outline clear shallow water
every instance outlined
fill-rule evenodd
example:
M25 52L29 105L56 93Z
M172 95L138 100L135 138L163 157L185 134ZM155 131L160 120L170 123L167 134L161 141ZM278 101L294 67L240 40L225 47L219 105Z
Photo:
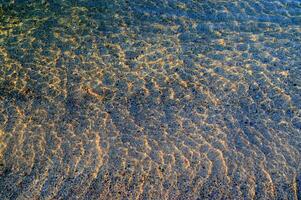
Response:
M17 1L13 3L2 0L0 26L0 199L296 199L301 198L301 95L301 1L278 0L274 1L157 1L153 0L113 1L52 1L46 3L34 1Z

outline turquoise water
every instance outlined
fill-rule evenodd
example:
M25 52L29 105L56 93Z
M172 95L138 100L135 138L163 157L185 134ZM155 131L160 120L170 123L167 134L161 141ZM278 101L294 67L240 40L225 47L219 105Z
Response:
M104 0L100 1L86 0L14 1L1 1L0 18L0 199L166 199L301 199L301 2L296 0L232 0L228 1L214 0Z

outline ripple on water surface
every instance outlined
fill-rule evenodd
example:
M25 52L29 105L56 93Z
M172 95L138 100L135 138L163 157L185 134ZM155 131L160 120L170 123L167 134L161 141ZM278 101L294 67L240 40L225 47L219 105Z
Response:
M301 136L301 84L300 80L301 68L300 52L301 44L301 4L297 1L243 1L173 1L169 0L131 1L102 1L85 0L81 1L8 1L0 3L0 193L0 199L232 199L301 199L301 168L300 164Z

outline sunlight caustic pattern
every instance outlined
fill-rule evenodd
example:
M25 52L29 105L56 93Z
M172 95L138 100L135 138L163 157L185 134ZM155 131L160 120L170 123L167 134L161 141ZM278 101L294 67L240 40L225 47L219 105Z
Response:
M19 1L3 1L0 13L0 199L296 199L301 198L301 67L301 3L293 0L255 1L235 0L231 1L161 0L123 0L103 1L83 0Z

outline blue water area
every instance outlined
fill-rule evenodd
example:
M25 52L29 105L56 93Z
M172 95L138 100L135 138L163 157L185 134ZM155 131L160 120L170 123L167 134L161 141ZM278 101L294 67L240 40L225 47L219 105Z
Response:
M30 0L0 0L0 199L156 199L301 199L301 9L301 0L233 0L229 1L215 0L64 0L35 1Z

